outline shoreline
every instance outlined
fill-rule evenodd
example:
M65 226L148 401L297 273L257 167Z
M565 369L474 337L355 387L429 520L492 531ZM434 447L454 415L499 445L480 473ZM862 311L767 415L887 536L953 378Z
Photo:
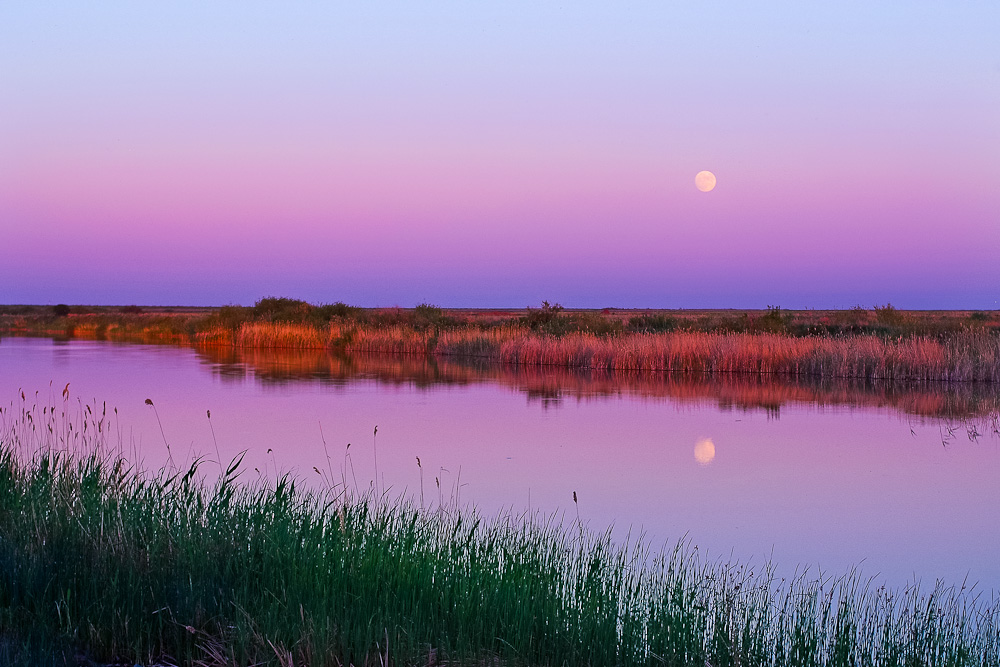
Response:
M53 307L0 307L0 335L27 335L243 349L327 350L340 352L430 356L526 367L559 367L610 372L656 372L726 374L899 382L931 382L1000 384L1000 311L898 311L890 306L846 311L655 311L571 311L550 305L524 311L445 309L425 305L412 309L361 309L340 304L316 306L289 299L264 299L253 307L231 306L180 312L172 308L147 312L137 307L53 314Z

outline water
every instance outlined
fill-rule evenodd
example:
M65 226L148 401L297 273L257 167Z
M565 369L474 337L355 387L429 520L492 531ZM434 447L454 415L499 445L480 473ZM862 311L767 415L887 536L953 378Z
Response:
M890 585L976 582L984 589L1000 590L1000 524L994 516L1000 501L1000 438L993 432L998 390L980 387L941 389L777 382L735 377L716 379L479 368L448 361L374 358L345 360L320 352L237 352L71 340L5 338L0 341L0 387L3 403L15 402L23 389L30 400L63 405L62 391L69 382L69 410L94 401L118 408L118 423L128 454L158 468L170 457L178 464L198 455L227 461L245 449L247 477L292 472L310 484L345 480L364 489L376 483L389 496L405 495L426 505L459 501L490 515L506 509L579 516L594 529L644 535L656 547L684 537L710 557L776 563L780 574L807 567L835 576L855 568Z

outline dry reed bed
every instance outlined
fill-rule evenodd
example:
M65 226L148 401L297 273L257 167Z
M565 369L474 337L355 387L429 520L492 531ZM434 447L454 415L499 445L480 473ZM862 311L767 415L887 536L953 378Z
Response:
M336 345L353 352L391 354L427 354L435 352L435 341L432 332L421 332L405 326L375 327L361 327L332 325L330 329L330 340Z
M329 345L329 339L321 330L308 326L283 323L244 323L234 335L234 346L242 348L281 348L300 349L321 348Z
M795 338L776 334L728 334L682 332L601 337L590 334L571 334L561 337L546 337L515 328L480 332L463 330L442 333L434 349L435 354L475 356L506 364L571 366L590 369L769 374L896 381L935 380L973 382L1000 382L1000 338L984 334L968 333L943 342L928 338L886 340L875 336L857 336L840 338L812 337Z
M52 318L36 314L20 316L0 315L0 332L23 334L63 336L89 339L160 342L188 342L193 338L192 334L205 320L205 316L187 313L123 314L122 313L97 313L75 314L60 318Z
M195 333L184 333L174 325L180 318L138 319L122 324L79 319L65 334L79 337L228 346L244 349L336 349L363 353L456 356L520 366L559 366L607 371L658 371L753 374L831 378L859 378L874 381L923 381L1000 382L1000 337L985 331L968 331L945 338L921 337L887 338L866 334L839 337L817 336L798 337L767 333L716 333L691 331L605 335L580 333L552 336L514 325L482 329L477 327L418 330L406 325L375 326L340 320L323 327L297 323L267 322L244 322L234 329L214 324Z
M601 336L579 332L559 337L544 335L516 326L484 330L468 329L422 332L403 326L377 328L333 323L325 330L305 325L277 323L244 323L232 338L237 348L342 349L353 352L389 354L429 354L480 358L503 364L533 366L560 366L608 371L621 370L808 376L823 378L860 378L876 381L927 381L1000 382L1000 338L984 333L969 332L944 340L922 337L886 339L870 335L843 337L793 337L777 334L678 332ZM211 331L204 338L225 341L225 336Z
M368 353L399 354L425 354L433 351L431 336L400 326L394 326L381 328L334 324L324 329L307 325L288 323L254 323L243 323L235 333L228 337L236 348L247 349L323 349L334 347ZM224 328L210 330L196 337L198 343L224 343L227 339Z

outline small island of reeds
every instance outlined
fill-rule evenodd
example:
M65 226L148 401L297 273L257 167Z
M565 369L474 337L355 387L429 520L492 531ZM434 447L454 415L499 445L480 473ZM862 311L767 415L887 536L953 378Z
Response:
M267 297L250 307L188 308L0 306L0 332L255 349L327 349L355 353L446 356L521 366L554 366L609 371L771 375L779 377L846 378L888 382L1000 382L1000 311L901 311L889 305L838 311L787 311L775 306L763 311L705 310L568 310L548 303L522 310L442 309L425 303L412 309L364 309L341 303L314 305L296 299Z
M985 666L1000 664L1000 602L958 581L889 590L854 572L834 576L806 571L782 580L773 568L708 558L684 541L659 552L640 540L618 543L576 521L509 513L489 518L453 505L426 507L353 488L332 469L322 473L323 485L305 484L288 475L253 481L237 460L226 463L202 460L182 469L142 470L125 458L112 413L95 404L68 415L68 405L30 404L25 398L0 410L0 665L24 665L484 665L899 666Z

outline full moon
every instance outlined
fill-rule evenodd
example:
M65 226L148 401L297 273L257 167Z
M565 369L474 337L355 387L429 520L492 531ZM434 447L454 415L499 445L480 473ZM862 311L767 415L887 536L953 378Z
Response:
M717 181L716 177L711 171L700 171L695 177L695 184L698 189L703 192L708 192L714 189Z

